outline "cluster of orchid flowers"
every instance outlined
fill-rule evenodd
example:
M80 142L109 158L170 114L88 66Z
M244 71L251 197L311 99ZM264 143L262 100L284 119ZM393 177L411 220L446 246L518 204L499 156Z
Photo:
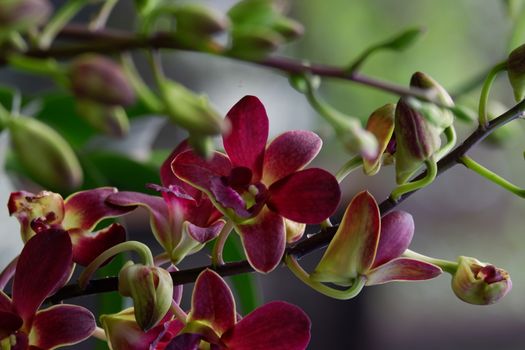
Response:
M206 243L215 240L211 267L223 264L222 249L232 228L240 235L248 262L258 272L269 273L284 261L296 276L319 292L338 299L350 299L364 287L394 281L430 280L445 271L452 274L452 287L458 297L472 304L490 304L503 297L511 288L510 278L505 271L472 258L462 257L456 262L430 258L408 250L414 231L414 221L408 212L394 211L382 216L376 201L366 190L357 194L348 206L335 235L318 265L311 274L304 271L292 254L286 255L286 247L302 238L307 224L330 225L329 218L338 208L341 197L340 180L326 170L306 167L321 149L322 141L315 133L308 131L290 131L280 135L268 144L268 118L263 105L255 96L245 96L229 111L225 120L231 130L222 137L226 153L214 152L206 159L194 152L187 142L180 143L160 168L161 185L148 185L160 195L121 191L109 187L77 192L64 200L59 194L45 191L35 194L23 191L12 193L8 205L9 212L19 220L25 245L19 257L3 271L0 277L0 291L4 289L13 276L11 296L0 292L0 349L50 349L79 342L93 335L106 339L111 349L236 349L305 349L310 339L310 319L299 307L283 302L271 302L242 317L237 314L233 294L223 279L211 269L202 270L193 289L191 309L187 313L180 305L182 286L174 286L170 274L185 257L202 249ZM388 105L375 112L369 120L367 131L375 135L378 142L374 151L361 158L366 174L376 173L381 163L395 156L400 186L393 194L393 198L421 184L407 181L424 162L430 170L443 152L438 136L452 125L450 119L438 126L419 114L413 102L402 99L396 106ZM79 286L85 286L94 272L117 254L128 250L136 250L143 261L125 263L119 275L119 293L133 299L134 307L115 314L100 316L101 328L97 328L94 316L84 307L62 304L41 308L47 299L70 280L76 264L86 267L79 276ZM155 260L147 247L139 242L127 241L124 227L116 222L94 232L102 220L127 215L139 206L149 211L151 230L165 252ZM412 78L412 86L435 89L437 83L419 72Z

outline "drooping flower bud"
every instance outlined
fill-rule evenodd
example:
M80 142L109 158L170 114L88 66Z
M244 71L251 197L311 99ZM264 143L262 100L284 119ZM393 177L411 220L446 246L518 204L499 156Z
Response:
M86 54L74 60L71 65L70 70L71 87L77 97L92 100L102 104L127 106L133 104L135 100L135 93L128 81L120 66L111 60L100 55Z
M32 27L34 27L44 23L48 18L52 11L52 4L47 0L2 0L0 3L0 33L5 30L24 31Z
M452 288L457 297L470 304L483 305L493 304L506 295L512 289L512 283L509 274L504 270L489 264L481 262L474 258L462 256L458 258L458 268L452 279Z
M513 50L510 54L507 61L507 69L508 77L514 93L515 99L518 102L525 98L525 44Z
M78 160L74 152L68 143L56 131L45 124L33 118L19 117L10 119L8 125L14 152L18 160L30 176L39 183L45 187L56 190L69 190L77 188L82 183L83 177L82 169Z
M150 329L157 325L166 314L171 306L173 294L173 283L169 272L159 267L153 266L147 266L140 264L133 264L131 263L124 266L119 273L119 293L124 296L128 296L132 298L134 303L134 311L136 320L139 326L145 331Z
M229 20L222 13L205 6L197 4L185 4L176 7L175 12L176 26L177 33L182 33L193 36L198 35L202 35L207 36L222 32L229 26Z
M107 135L117 137L123 137L129 132L129 121L126 113L122 106L108 106L89 99L77 99L76 104L76 110L79 116L80 116L94 128L102 132Z
M381 165L383 153L386 151L392 137L394 129L395 104L386 104L373 112L369 118L366 126L366 130L372 133L378 141L378 153L373 157L367 158L363 158L363 169L366 175L375 175L379 170Z

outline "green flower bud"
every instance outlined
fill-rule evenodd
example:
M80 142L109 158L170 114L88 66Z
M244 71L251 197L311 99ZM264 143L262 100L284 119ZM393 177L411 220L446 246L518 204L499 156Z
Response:
M173 283L169 272L159 267L153 266L147 266L140 264L134 264L130 262L123 267L119 274L119 292L121 295L131 297L134 303L134 312L137 323L142 330L146 331L156 326L166 314L171 306L173 293Z
M504 270L489 264L483 263L474 258L462 256L458 258L458 268L452 279L452 288L457 297L470 304L483 305L493 304L506 295L512 289L512 283L509 274Z
M375 137L378 143L378 152L374 157L368 158L363 158L363 169L366 175L375 175L379 170L381 166L383 155L387 149L388 146L391 141L394 130L395 108L395 104L386 104L373 112L368 119L366 130L372 133Z
M197 95L183 86L172 81L165 81L161 87L164 98L167 116L177 124L186 129L192 134L209 135L218 135L226 130L224 121L220 115L213 108L206 97Z
M120 66L111 60L99 55L86 54L74 60L71 65L70 72L71 88L77 97L92 100L102 104L127 106L133 104L135 100L135 93L128 81Z
M507 69L508 77L514 93L515 99L518 102L525 98L525 44L513 50L510 54L507 60Z
M5 30L24 31L28 29L45 23L52 11L52 4L47 0L2 0L0 3L0 33Z
M129 132L129 121L125 110L120 106L110 106L98 103L94 101L86 99L78 99L76 102L76 110L79 115L95 129L107 135L117 137L123 137Z
M264 57L279 47L283 41L282 36L270 29L264 28L257 28L249 31L237 30L232 32L232 43L228 54L247 59L259 59Z
M11 118L8 123L13 149L18 160L29 175L37 182L45 187L55 190L71 190L80 186L83 180L83 175L81 166L74 152L66 141L56 131L45 124L35 119L23 117Z
M176 7L175 11L176 27L177 34L182 33L186 35L196 36L201 35L212 35L224 31L229 25L229 20L220 12L198 4L184 4Z

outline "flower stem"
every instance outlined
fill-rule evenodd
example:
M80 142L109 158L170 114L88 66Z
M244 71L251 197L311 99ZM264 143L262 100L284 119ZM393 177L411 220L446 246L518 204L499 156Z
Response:
M87 4L88 0L70 0L63 6L58 11L55 15L48 23L45 28L44 28L39 40L38 45L41 49L48 49L51 45L55 37L70 20Z
M480 96L478 115L479 121L479 126L484 130L487 128L489 121L487 113L487 106L490 89L498 73L506 69L507 65L506 60L495 65L490 71L485 79Z
M301 267L296 258L292 255L286 255L285 262L287 266L298 279L320 293L333 298L341 300L347 300L356 297L360 293L366 282L366 277L360 276L354 280L354 282L347 290L340 290L332 288L319 282L313 281L310 278L309 274Z
M135 91L139 97L139 98L147 107L151 112L159 112L163 109L161 101L155 95L144 82L141 78L133 62L131 55L127 53L121 55L121 62L125 73Z
M459 161L471 170L490 181L517 195L520 197L525 198L525 189L519 187L513 184L507 180L478 163L471 158L467 156L463 156L459 158Z
M100 327L96 327L91 336L102 341L107 342L107 338L104 329L103 329Z
M359 167L363 164L363 161L361 156L357 156L352 158L342 166L336 174L335 176L338 182L341 183L344 179L347 176L353 171Z
M3 270L0 274L0 291L2 291L13 277L15 273L18 259L19 256L16 256Z
M429 257L418 253L408 249L402 255L406 257L415 259L433 264L439 267L444 271L452 275L454 275L458 267L458 263L446 260Z
M435 160L432 156L431 158L426 160L425 162L427 169L426 175L419 180L400 185L392 191L390 197L393 201L397 201L401 196L409 192L412 192L424 187L428 186L429 184L433 182L437 174L437 165Z
M188 316L180 306L175 300L172 300L171 309L171 310L177 318L178 319L185 324L187 323L187 318Z
M154 257L154 262L155 266L160 266L168 263L171 262L170 256L169 256L167 252L164 252Z
M216 267L224 265L223 254L223 250L228 237L232 230L234 225L232 220L228 219L222 229L219 235L215 241L212 252L212 265Z
M80 275L78 281L80 288L84 289L92 276L97 269L106 261L115 255L127 251L135 251L140 256L144 263L144 265L151 266L155 266L153 257L151 252L149 248L144 244L137 241L128 241L116 245L112 247L105 251L89 264Z
M33 58L21 55L14 54L7 57L9 63L11 67L18 70L36 75L41 75L45 76L50 77L58 84L62 86L68 86L68 81L65 75L65 71L55 59L43 59Z
M120 0L106 0L96 17L93 19L89 25L89 29L93 31L96 31L104 28L106 24L111 13L118 2Z
M447 143L436 152L434 156L436 160L437 161L438 161L448 154L452 149L455 145L457 141L457 137L454 125L448 126L450 127L445 128L444 133L447 140Z

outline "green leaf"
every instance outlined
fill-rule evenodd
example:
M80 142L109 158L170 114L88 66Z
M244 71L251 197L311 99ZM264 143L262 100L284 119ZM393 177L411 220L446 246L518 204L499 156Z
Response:
M240 310L244 316L245 315L252 311L260 305L262 297L257 287L256 278L253 274L242 274L230 277L234 290L240 303ZM223 255L226 261L237 261L244 260L245 258L244 252L238 235L232 233L228 238L223 251Z
M388 40L387 40L381 44L377 45L377 49L388 49L397 51L401 51L406 49L415 43L415 42L424 32L424 28L410 28L400 33Z

